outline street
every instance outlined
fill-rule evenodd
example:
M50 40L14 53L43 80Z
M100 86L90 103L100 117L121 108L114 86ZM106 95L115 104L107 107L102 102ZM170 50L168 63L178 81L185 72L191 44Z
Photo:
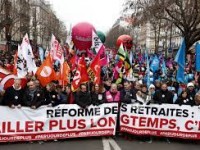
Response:
M93 138L88 138L70 139L54 142L56 141L43 142L45 143L39 144L38 142L28 143L30 142L24 143L4 143L0 144L1 149L4 150L54 150L58 150L56 149L63 150L68 150L66 149L75 150L126 150L134 150L132 149L139 150L154 150L158 149L167 150L189 150L187 149L194 150L199 150L199 144L191 142L187 141L189 140L179 142L175 141L168 143L166 141L162 140L156 140L151 143L143 142L142 142L138 140L129 141L124 139L120 137L114 138L105 138L95 137Z

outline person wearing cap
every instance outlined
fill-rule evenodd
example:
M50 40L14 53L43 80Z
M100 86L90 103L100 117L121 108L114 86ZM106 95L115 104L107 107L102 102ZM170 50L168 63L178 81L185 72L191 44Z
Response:
M14 109L16 107L21 108L23 101L22 102L24 91L24 90L21 86L21 79L17 78L13 80L15 81L14 82L13 86L10 87L5 90L5 93L2 100L2 104Z
M187 84L187 89L186 89L188 97L190 101L193 101L192 105L193 103L194 105L194 98L196 93L194 85L191 81L190 83Z
M148 89L148 96L149 96L151 100L153 100L153 96L155 93L155 86L152 84L151 83Z

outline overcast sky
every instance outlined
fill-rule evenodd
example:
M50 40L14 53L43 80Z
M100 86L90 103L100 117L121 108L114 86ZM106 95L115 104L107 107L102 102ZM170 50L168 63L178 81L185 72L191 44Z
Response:
M85 22L85 21L90 23L93 24L96 29L101 31L106 32L110 29L116 20L119 16L122 9L122 5L124 0L49 0L53 7L58 17L65 23L68 28L71 22L72 26L79 22Z

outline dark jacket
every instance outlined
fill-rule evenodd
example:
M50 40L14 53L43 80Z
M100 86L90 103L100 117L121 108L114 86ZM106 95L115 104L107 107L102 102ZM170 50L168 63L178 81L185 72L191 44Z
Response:
M56 106L60 104L61 104L61 99L58 98L58 93L55 91L50 91L52 92L46 91L45 92L45 100L43 104L45 105L52 104L52 106Z
M76 93L75 94L75 103L81 107L84 108L92 104L92 102L91 97L89 92L84 92L80 91Z
M163 103L173 104L173 95L170 91L166 90L167 91L158 90L160 91L156 91L153 97L154 102L158 104L165 104Z
M132 100L136 100L136 94L135 90L131 89L127 91L124 89L120 91L120 98L122 103L127 103L128 104L132 103Z
M191 91L187 89L187 94L189 99L194 101L194 96L195 98L196 92L194 88L192 91Z
M40 89L36 89L33 91L29 91L31 90L27 89L24 94L23 99L23 105L26 106L30 107L35 106L37 108L41 106L43 101L44 101L44 92Z
M187 105L194 106L195 105L195 101L193 99L189 99L191 98L187 96L186 98L181 97L182 93L178 98L176 102L174 103L176 104L183 105Z
M16 105L21 104L22 106L23 100L24 89L16 90L15 90L12 85L11 87L7 88L5 92L2 100L2 104L7 106L11 107L11 105Z
M97 106L106 102L106 100L105 93L100 93L92 92L91 95L92 103L93 105L97 105Z

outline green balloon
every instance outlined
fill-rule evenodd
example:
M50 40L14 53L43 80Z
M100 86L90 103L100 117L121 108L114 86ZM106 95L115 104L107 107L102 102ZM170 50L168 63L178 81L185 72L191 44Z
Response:
M103 44L105 42L106 38L104 33L100 31L97 31L97 34Z

